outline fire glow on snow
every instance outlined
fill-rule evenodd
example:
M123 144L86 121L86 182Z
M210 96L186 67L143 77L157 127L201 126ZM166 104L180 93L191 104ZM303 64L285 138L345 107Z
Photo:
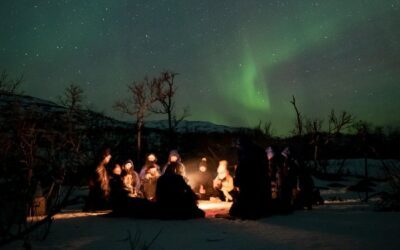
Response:
M198 207L206 212L206 217L214 217L215 214L220 213L228 213L229 210L232 204L232 202L199 201ZM60 220L80 218L85 217L100 216L105 215L111 212L111 210L107 210L96 212L82 212L81 210L67 209L68 210L63 210L61 213L57 214L53 217L56 220ZM44 217L40 216L37 217L30 217L30 221L35 221Z

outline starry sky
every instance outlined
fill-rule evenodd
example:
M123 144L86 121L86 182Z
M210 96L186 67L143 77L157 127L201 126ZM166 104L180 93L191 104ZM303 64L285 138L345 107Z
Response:
M90 0L41 1L27 0L1 0L0 5L0 69L5 69L12 76L23 74L25 80L22 88L26 94L55 101L69 83L79 84L85 91L87 105L94 110L101 111L118 119L128 119L112 109L114 101L126 98L126 84L142 79L146 76L153 77L165 70L171 70L180 74L175 80L179 87L176 98L178 111L189 105L191 114L188 120L200 120L233 126L256 126L260 120L271 121L273 130L278 135L290 134L295 118L293 108L290 103L291 96L295 95L299 109L309 118L326 117L333 107L338 111L347 110L358 118L375 124L397 126L400 122L400 0L328 0L324 1L272 0L221 1L181 0L170 1Z

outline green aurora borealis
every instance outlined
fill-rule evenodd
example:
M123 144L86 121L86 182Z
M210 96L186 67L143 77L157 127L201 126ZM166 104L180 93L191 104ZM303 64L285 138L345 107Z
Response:
M89 106L120 119L127 119L114 112L111 105L119 98L125 98L125 86L132 81L142 79L145 75L154 76L166 69L179 72L177 104L180 108L189 106L192 114L189 120L202 120L234 126L255 126L260 121L271 121L276 134L288 134L293 126L294 114L290 101L292 95L296 96L299 107L307 117L326 117L331 108L350 111L358 118L380 125L397 126L400 122L398 115L400 107L400 48L400 1L240 1L72 1L17 1L7 0L0 3L1 24L0 29L0 67L15 75L24 73L26 79L23 88L27 94L54 100L71 81L84 87Z

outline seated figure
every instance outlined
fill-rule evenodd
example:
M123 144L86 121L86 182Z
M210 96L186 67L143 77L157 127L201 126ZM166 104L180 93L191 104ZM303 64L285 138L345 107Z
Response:
M214 192L213 187L213 179L210 172L208 171L207 166L207 162L206 158L202 158L198 168L198 171L195 176L194 179L193 187L194 191L198 196L200 200L209 200L211 196L212 196Z
M213 186L219 198L223 201L233 201L235 196L234 184L233 177L231 176L227 167L228 163L226 160L221 160L219 164L217 171L217 175L215 179L213 181Z
M157 181L160 176L160 169L158 165L156 163L157 160L154 154L149 154L147 157L145 165L142 168L140 172L140 179L142 184L141 189L143 193L145 198L149 200L154 200L155 196Z
M157 182L156 195L156 202L160 217L163 219L180 219L201 218L205 216L205 213L197 207L197 197L188 184L187 184L182 175L176 173L175 171L177 162L172 162L168 164L168 165L164 174L159 178Z

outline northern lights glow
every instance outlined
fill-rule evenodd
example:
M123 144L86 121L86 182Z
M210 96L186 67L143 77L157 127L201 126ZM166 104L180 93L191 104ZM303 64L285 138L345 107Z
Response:
M399 0L375 1L298 1L294 0L284 1L118 1L18 1L6 0L0 2L0 67L14 74L24 73L26 80L24 89L27 94L54 100L66 85L72 82L82 85L86 92L88 105L120 118L111 108L116 99L124 97L125 86L132 81L142 79L145 75L152 76L168 69L181 73L177 79L179 86L177 104L180 108L189 105L192 113L191 120L203 120L235 126L255 126L260 120L272 122L272 126L278 134L287 134L292 127L294 114L289 101L292 95L296 96L301 110L309 117L325 117L331 108L348 111L377 125L399 125L400 121L396 114L400 108L400 100L397 96L400 92L400 30Z

